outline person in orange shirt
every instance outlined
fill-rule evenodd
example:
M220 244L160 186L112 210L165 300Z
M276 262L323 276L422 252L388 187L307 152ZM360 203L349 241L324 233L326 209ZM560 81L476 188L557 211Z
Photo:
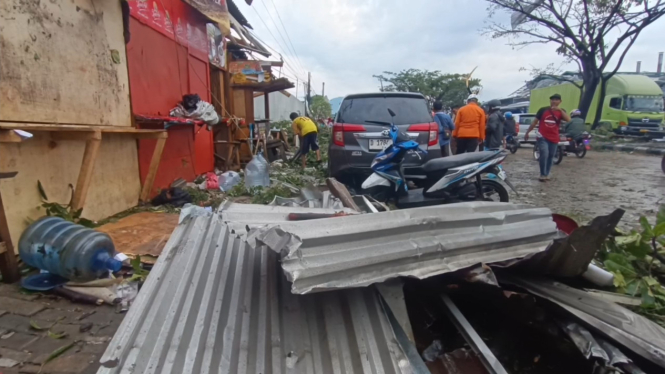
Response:
M486 116L484 111L478 104L478 100L477 95L473 94L467 98L467 103L464 107L460 108L455 118L455 128L452 135L456 140L457 147L456 154L460 154L468 152L474 152L480 143L481 145L485 136Z

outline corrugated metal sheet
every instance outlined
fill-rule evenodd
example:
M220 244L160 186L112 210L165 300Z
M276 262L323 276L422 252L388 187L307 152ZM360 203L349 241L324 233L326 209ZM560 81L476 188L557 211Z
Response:
M365 286L399 276L409 276L422 278L453 271L480 263L491 263L521 257L545 250L558 233L549 209L504 203L474 202L360 215L314 220L306 222L286 222L257 229L250 235L251 239L282 253L282 266L289 280L293 282L292 292L302 294L314 291Z
M404 373L413 372L412 367L399 345L374 288L345 290L313 295L292 295L277 262L277 255L271 251L251 248L225 225L217 215L191 218L176 228L138 297L101 359L100 374L123 373Z
M279 206L273 206L254 204L242 204L225 201L220 207L218 212L222 220L232 229L239 232L246 232L247 228L254 228L263 226L267 224L275 224L284 222L288 222L286 217L291 213L320 213L324 214L328 213L332 214L341 211L351 214L359 213L351 209L347 208L340 209Z
M665 329L648 319L612 302L600 298L583 290L579 290L551 280L542 278L538 279L525 278L503 274L499 277L500 283L514 285L524 289L535 295L545 298L559 305L589 326L594 328L595 332L606 336L639 355L665 369Z

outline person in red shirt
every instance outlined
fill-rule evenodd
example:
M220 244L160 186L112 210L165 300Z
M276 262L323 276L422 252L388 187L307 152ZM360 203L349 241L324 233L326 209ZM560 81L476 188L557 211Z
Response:
M559 130L562 122L566 122L570 121L570 117L563 108L559 107L562 101L560 94L555 94L550 97L550 106L541 108L537 113L532 123L526 132L523 140L528 141L529 134L538 124L538 129L539 135L535 146L539 147L540 155L539 161L540 173L539 181L546 181L550 179L549 176L553 161L559 141Z

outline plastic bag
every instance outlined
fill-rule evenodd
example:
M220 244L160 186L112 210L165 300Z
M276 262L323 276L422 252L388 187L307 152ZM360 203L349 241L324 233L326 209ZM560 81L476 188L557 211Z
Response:
M222 192L227 192L231 190L235 186L241 182L240 174L234 171L227 171L219 176L218 181L219 179L219 187Z
M270 185L269 169L269 165L263 156L259 153L248 163L245 169L245 185L247 189L258 186L265 187Z
M206 172L206 189L218 189L219 187L219 183L218 178L216 174L212 172L208 172L207 174Z

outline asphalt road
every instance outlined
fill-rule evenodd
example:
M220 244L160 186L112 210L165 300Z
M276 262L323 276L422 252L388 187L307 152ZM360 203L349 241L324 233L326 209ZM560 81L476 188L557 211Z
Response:
M665 174L661 169L661 158L653 156L635 155L613 152L589 151L583 160L571 155L564 158L561 164L553 166L551 176L552 180L547 182L538 181L539 171L537 162L533 158L532 148L527 145L519 149L516 154L509 155L503 165L509 177L519 192L519 196L511 195L511 201L547 207L558 213L568 215L584 223L595 216L608 214L618 207L626 210L621 227L636 227L640 216L645 215L650 221L654 221L658 206L665 203Z

